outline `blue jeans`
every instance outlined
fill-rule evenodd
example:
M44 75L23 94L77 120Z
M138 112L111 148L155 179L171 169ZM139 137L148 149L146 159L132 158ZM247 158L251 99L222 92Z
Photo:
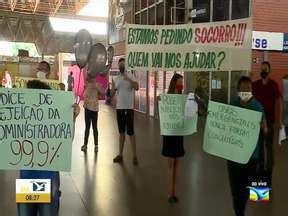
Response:
M17 205L18 209L18 216L58 216L59 214L60 190L59 192L60 181L60 177L59 179L53 179L51 183L51 203L42 203L22 203Z

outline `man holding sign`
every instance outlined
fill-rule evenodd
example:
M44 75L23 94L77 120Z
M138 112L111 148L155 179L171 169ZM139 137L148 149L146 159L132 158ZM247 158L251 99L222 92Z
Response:
M62 90L61 87L62 84L57 80L52 80L47 78L49 77L51 70L51 68L48 62L44 61L42 61L38 64L37 69L36 76L38 80L40 80L48 85L51 89L58 90ZM28 77L15 77L15 84L16 88L27 88L27 83L32 80L34 80L34 78ZM63 86L65 87L65 85ZM63 89L65 90L65 88Z
M30 101L36 101L32 104L29 104L28 94L33 95L31 90L24 90L20 91L15 88L15 92L3 92L1 95L1 102L3 106L0 119L3 123L1 129L3 133L1 139L7 142L12 139L10 146L12 153L6 152L8 148L3 145L1 151L5 153L5 161L0 163L2 169L5 163L11 161L7 166L12 169L23 168L28 170L20 170L20 179L36 179L33 183L33 190L39 195L26 195L25 192L29 193L27 187L24 192L22 188L17 185L20 191L17 190L16 200L18 203L18 216L35 216L39 213L40 216L58 216L60 193L59 189L60 185L60 179L58 170L69 170L71 165L71 147L74 127L72 124L72 112L71 119L66 119L67 123L64 131L64 123L57 126L58 118L61 122L61 115L66 115L60 108L53 108L53 104L56 96L53 93L49 94L45 91L37 92L32 92L40 96L38 97L30 97ZM38 80L28 81L27 87L37 89L51 89L44 83ZM44 180L49 180L47 187L51 184L51 198L42 200L40 191L45 190ZM69 101L73 102L73 96L65 95L67 98L66 103L62 105L67 111L72 109L67 103ZM9 108L11 111L13 107L18 110L23 108L23 112L20 116L18 112L5 112ZM74 121L80 110L78 105L73 105L74 109ZM63 157L63 153L67 154L70 147L70 157L61 159L60 155ZM68 159L67 167L61 165L61 160ZM14 123L17 118L18 125L14 127ZM54 119L52 124L47 119ZM9 103L15 106L6 107ZM54 143L56 140L60 141L60 144ZM9 124L6 120L12 118ZM25 124L23 123L22 119L26 119ZM10 127L10 131L5 129ZM40 122L44 123L42 127ZM71 115L68 113L66 117ZM47 109L45 105L50 108ZM37 145L33 142L37 142Z

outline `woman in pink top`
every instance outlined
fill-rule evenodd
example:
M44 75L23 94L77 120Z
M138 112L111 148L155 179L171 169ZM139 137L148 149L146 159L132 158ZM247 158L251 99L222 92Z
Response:
M94 151L98 153L98 131L97 127L98 115L98 111L99 107L98 100L99 95L102 95L104 92L100 84L98 84L95 80L95 78L89 78L89 76L88 76L85 83L84 98L85 119L85 129L84 144L81 148L82 151L86 152L88 143L90 127L92 121L92 125L94 137L94 145L95 143Z

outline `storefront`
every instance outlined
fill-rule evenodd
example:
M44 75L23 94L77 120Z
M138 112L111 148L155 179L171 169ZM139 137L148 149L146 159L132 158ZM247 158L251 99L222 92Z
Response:
M198 0L188 1L165 0L163 1L154 0L147 1L143 0L141 1L134 1L134 23L139 24L161 25L170 24L178 24L190 22L196 23L218 21L222 21L232 19L245 18L249 16L250 12L250 0L240 1L228 1L196 1ZM187 72L183 73L186 92L193 92L197 91L203 98L226 103L229 103L232 97L236 95L237 91L237 83L239 78L243 75L249 74L249 71L227 71L205 72L198 71L200 72ZM147 91L149 92L150 116L153 112L157 117L157 107L153 106L153 102L155 105L155 97L168 89L169 83L175 71L167 72L158 71L155 76L159 79L160 83L163 81L163 91L161 86L158 82L154 93L153 88L154 88L153 81L153 76L149 71L150 77L149 81L151 88Z
M272 3L268 5L258 2L253 2L250 0L228 0L222 1L198 0L188 1L166 0L134 0L132 8L130 4L129 20L123 20L129 23L156 25L178 24L190 22L195 23L209 22L231 20L250 17L248 16L253 15L253 42L252 48L251 70L247 71L233 71L195 72L185 72L184 75L185 88L186 92L200 92L203 98L225 103L230 103L231 99L237 95L237 84L240 77L244 75L249 75L254 80L259 78L260 65L263 60L270 60L274 72L272 77L281 85L282 76L287 73L288 65L287 57L288 41L288 35L282 33L272 32L276 24L270 24L269 27L265 24L268 15L270 20L276 19L267 11L274 7L278 7L278 10L282 10L287 3L282 2L281 7ZM176 71L169 72L161 71L152 71L144 72L136 71L140 84L140 90L136 96L136 109L148 115L157 117L158 113L157 106L157 96L167 90L171 77ZM115 48L122 51L121 55L125 55L125 51L124 34L120 37L123 42L114 43ZM118 7L123 7L124 14L125 18L125 4L120 5L118 0ZM146 99L146 108L144 102ZM263 11L267 12L263 15Z
M285 36L288 31L288 27L287 22L288 16L287 9L288 5L288 1L277 1L277 2L270 0L264 1L253 1L253 30L261 32L258 42L260 47L253 51L252 78L256 80L259 76L260 66L261 61L264 60L271 62L272 72L272 77L279 85L282 91L282 79L288 72L288 54L285 49L287 41ZM265 44L267 40L267 45Z
M282 92L283 89L282 83L282 79L288 72L288 66L287 59L288 61L287 44L287 33L279 32L271 32L257 31L253 31L253 59L252 74L252 79L254 80L259 78L260 64L263 61L269 61L271 65L272 71L272 77L279 85Z
M175 71L134 71L137 80L139 84L139 90L135 94L135 110L141 113L146 114L153 117L158 117L157 98L159 95L167 91L169 86L170 81ZM113 60L113 65L110 74L110 79L118 73L117 63L120 57L125 57L125 32L124 30L125 26L125 22L130 23L135 23L139 16L134 13L135 9L141 1L136 1L134 7L130 4L122 4L120 0L110 1L109 24L109 28L108 38L109 44L113 45L115 52L115 56ZM156 6L158 13L159 19L156 19L161 23L158 24L164 24L164 14L163 1L156 1L153 9L155 13L150 13L149 22L155 21L155 14ZM147 6L143 0L139 9L143 9ZM149 6L151 7L153 1L150 1ZM146 18L148 19L147 15L148 15L146 10ZM146 24L148 23L141 20Z

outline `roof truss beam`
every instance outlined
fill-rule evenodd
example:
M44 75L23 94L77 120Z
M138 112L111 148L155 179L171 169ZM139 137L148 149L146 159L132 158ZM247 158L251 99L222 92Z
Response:
M35 2L33 10L33 13L34 15L40 2L40 0L35 0Z
M59 9L61 5L63 2L63 0L57 0L55 8L53 12L52 11L52 16L56 16L55 15Z
M17 0L9 0L9 3L11 11L13 12L17 4Z

